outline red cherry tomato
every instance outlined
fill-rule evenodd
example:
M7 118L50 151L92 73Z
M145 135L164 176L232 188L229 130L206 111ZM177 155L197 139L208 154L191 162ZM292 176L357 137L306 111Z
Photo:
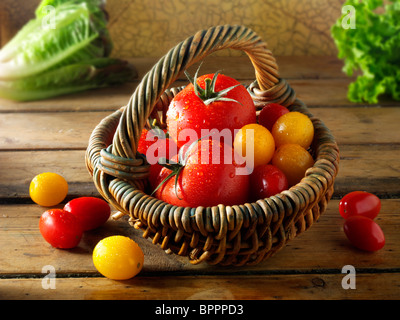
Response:
M269 104L268 104L261 110L258 118L259 124L265 127L270 131L272 131L272 128L277 119L283 115L290 112L289 111L286 107L275 103L271 103Z
M105 223L108 219L110 215L111 211L109 204L105 201L101 199L93 197L81 197L72 200L64 206L64 210L69 212L77 218L81 224L83 231L91 230L99 227Z
M148 130L143 128L139 141L137 151L145 155L149 163L152 164L157 163L158 159L162 157L166 157L168 159L177 154L178 149L175 143L172 139L167 138L167 130L155 129Z
M286 177L282 171L276 167L272 165L261 165L256 167L253 172L250 176L250 188L251 198L253 202L259 199L267 198L288 189L288 181Z
M352 244L356 247L362 250L367 251L375 251L380 250L384 246L385 242L385 237L383 232L379 225L376 222L369 218L364 216L350 216L344 223L344 231L347 237Z
M151 188L153 189L156 187L155 182L162 168L158 161L162 157L170 159L177 154L178 148L176 144L172 139L166 138L167 130L156 129L148 130L143 128L141 136L139 140L138 147L137 151L142 154L146 156L147 160L151 165L150 170L149 180Z
M83 232L81 225L76 217L70 213L62 209L52 209L44 212L41 217L39 221L39 228L42 235L45 240L54 247L62 249L68 249L76 247L79 243L82 236Z
M379 214L381 207L381 202L379 198L375 195L367 192L361 191L355 191L349 193L342 198L339 204L339 211L342 217L346 219L352 216L361 215L373 219Z

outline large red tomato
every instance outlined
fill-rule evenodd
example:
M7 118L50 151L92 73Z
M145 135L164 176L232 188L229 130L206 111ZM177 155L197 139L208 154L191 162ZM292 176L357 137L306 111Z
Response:
M167 114L167 123L170 135L177 143L179 148L189 141L192 142L208 134L207 130L215 129L222 134L229 133L231 143L235 134L234 130L239 129L247 124L256 122L256 111L253 100L245 87L236 80L223 74L214 73L216 74L208 74L197 78L197 74L190 84L173 98L170 104Z
M193 144L193 146L187 149L186 156L182 157L182 150L180 153L180 161L178 161L178 156L172 159L176 162L169 165L170 169L166 168L162 169L158 178L157 183L162 185L155 191L155 196L164 201L174 205L188 207L196 207L200 206L207 207L222 204L227 205L242 204L246 202L248 198L249 182L249 176L245 166L237 163L244 163L243 159L234 151L232 147L220 141L208 139L204 139Z

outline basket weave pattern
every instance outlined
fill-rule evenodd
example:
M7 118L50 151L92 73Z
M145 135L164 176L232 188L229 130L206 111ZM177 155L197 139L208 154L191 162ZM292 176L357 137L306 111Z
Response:
M192 264L203 262L215 265L235 265L256 264L266 259L284 247L287 242L309 228L325 210L333 192L334 180L338 172L339 150L334 138L323 122L312 115L304 103L297 99L294 91L284 79L280 79L276 61L266 44L251 30L245 27L225 25L200 31L171 49L144 77L133 94L128 104L102 120L92 133L86 155L87 167L100 194L123 215L130 215L129 221L135 228L143 230L143 236L150 238L164 250L188 257ZM192 64L201 60L213 52L228 48L240 50L247 54L254 67L256 80L248 88L258 110L269 101L285 105L289 110L302 112L312 120L315 129L314 140L310 148L315 162L300 183L272 197L241 205L188 208L170 205L147 194L146 187L150 166L142 156L136 152L141 132L148 122L149 116L154 117L165 126L167 109L171 100L183 88L169 88L174 81Z

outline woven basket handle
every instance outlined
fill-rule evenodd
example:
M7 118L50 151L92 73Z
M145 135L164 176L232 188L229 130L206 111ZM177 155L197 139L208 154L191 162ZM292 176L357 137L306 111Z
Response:
M231 26L227 25L214 27L198 32L173 48L145 75L140 84L136 89L124 111L113 141L112 153L123 158L135 159L138 142L143 128L156 103L165 90L178 78L181 73L194 63L204 58L215 51L229 48L244 51L249 57L255 69L255 73L259 88L263 90L269 89L279 82L278 67L275 59L267 46L255 32L243 26Z

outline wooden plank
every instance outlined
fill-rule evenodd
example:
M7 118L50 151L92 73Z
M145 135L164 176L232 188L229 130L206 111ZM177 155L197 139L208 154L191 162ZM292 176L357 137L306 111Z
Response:
M316 58L313 56L276 56L280 77L287 79L328 79L341 78L346 79L349 77L342 71L343 65L343 61L334 56L323 56ZM201 73L212 73L220 70L232 77L245 80L254 80L254 68L250 60L246 55L240 56L224 57L213 54L205 58L202 62L201 69ZM128 60L138 71L139 80L157 63L159 59L152 57L137 57ZM200 64L199 62L192 65L187 71L194 73ZM181 75L178 79L186 79L185 75Z
M354 78L350 78L344 75L341 70L343 63L335 57L321 57L317 59L313 57L283 57L277 58L280 69L281 77L288 80L300 99L310 106L326 106L355 105L347 100L347 86ZM88 91L40 101L26 102L21 103L0 99L0 112L68 111L112 110L127 104L138 83L158 60L153 58L136 58L131 60L138 72L138 77L136 81L118 86ZM228 58L211 56L205 59L201 69L202 73L210 73L220 70L246 84L255 80L254 70L249 59L245 57L234 57ZM174 86L187 84L187 80L183 74ZM196 63L187 70L193 74L200 63ZM394 104L390 101L381 101L381 105Z
M238 267L216 267L205 264L191 265L186 257L165 254L158 245L153 245L149 239L144 239L141 232L130 226L124 219L117 221L109 221L103 226L98 229L85 233L78 247L70 250L61 250L53 248L44 241L38 229L39 216L47 209L36 205L0 205L0 244L2 259L0 259L0 275L39 275L43 266L51 264L59 275L94 275L98 274L93 264L91 254L94 247L102 238L111 235L119 234L131 237L139 244L145 255L144 267L142 271L143 275L155 275L161 272L167 276L169 272L178 272L186 275L205 274L210 274L266 272L273 273L310 272L314 270L319 270L323 273L332 269L339 270L345 265L349 264L360 270L388 270L399 267L400 251L398 244L400 240L398 208L400 204L400 199L394 200L382 200L382 209L377 221L386 235L386 243L384 248L375 253L363 252L351 246L347 240L342 229L343 220L338 211L338 200L332 200L329 204L327 210L311 228L293 240L281 251L271 258L255 266Z
M4 151L0 152L0 194L1 201L29 201L28 197L29 183L35 175L45 171L56 172L64 176L69 184L68 198L85 195L97 195L92 179L86 168L85 161L85 150L45 150L41 151ZM379 144L371 145L345 145L340 145L340 156L339 173L335 182L335 191L334 195L336 198L354 190L363 190L371 192L385 198L392 197L399 197L400 173L400 145Z
M379 107L346 107L344 108L310 108L310 112L315 116L322 120L331 131L339 145L346 144L395 144L400 142L400 128L393 119L400 119L400 108L396 107L391 108Z
M344 144L340 146L340 156L339 173L335 181L335 197L342 196L347 193L356 190L364 190L385 198L400 198L400 192L399 188L400 182L400 145L396 144L354 145L348 145Z
M43 172L55 172L63 176L68 182L69 187L68 194L68 198L85 195L98 195L97 191L93 183L92 178L86 168L85 161L85 150L67 150L55 151L21 151L17 152L11 151L6 151L0 152L0 175L2 178L0 181L0 197L5 201L12 199L17 201L22 199L26 200L29 196L29 185L34 176Z
M100 121L112 112L56 112L34 113L8 113L0 114L0 150L55 149L86 149L90 133ZM336 138L339 144L375 144L379 143L390 144L400 143L400 128L393 119L400 119L400 108L396 107L389 108L371 107L365 108L350 107L346 108L310 108L311 112L328 126Z
M316 58L313 56L275 56L280 76L285 79L345 79L350 78L342 71L343 65L343 61L334 56L324 56ZM226 57L212 55L204 58L201 68L201 73L212 73L218 70L222 70L221 72L238 79L247 80L251 80L255 79L255 72L250 60L246 55L226 58ZM158 60L150 58L140 58L140 60L135 59L130 60L134 66L138 66L139 75L149 70ZM192 67L188 68L189 72L195 72L200 63L195 63ZM186 79L183 75L179 79Z
M113 87L93 90L82 93L72 94L43 101L23 102L16 102L0 99L0 113L33 112L72 111L85 111L114 110L127 104L139 81L122 85L118 87ZM297 97L310 107L329 107L352 106L370 106L366 104L357 104L350 102L347 98L347 87L352 80L346 79L303 79L287 80L297 94ZM378 106L390 106L395 104L392 100L383 101L378 104ZM173 86L182 86L187 85L188 81L176 81ZM242 80L242 84L250 84L251 80Z
M357 104L350 102L347 98L347 87L352 81L348 79L324 79L312 80L306 79L302 80L294 79L292 80L288 80L289 85L291 86L296 93L296 97L306 104L309 108L316 107L320 108L323 107L333 107L354 106Z
M103 278L55 278L55 289L43 289L42 282L46 285L48 280L44 279L45 273L40 279L0 279L0 300L54 300L153 300L398 300L400 296L400 273L366 274L356 272L355 281L356 289L344 289L342 285L343 278L347 275L340 273L333 274L249 275L192 276L168 276L146 277L139 276L127 281L114 281ZM145 316L155 314L156 307L161 307L161 302L152 301L153 308L146 308ZM195 315L199 313L198 308L195 312L191 311L189 314ZM244 316L252 311L244 309Z
M86 149L91 132L100 121L111 112L84 112L80 113L74 112L48 112L46 113L32 113L0 114L0 150L35 149Z
M83 93L73 94L43 101L38 101L21 103L0 99L0 113L33 112L74 111L97 111L102 110L113 111L127 104L136 87L139 82L134 82L118 87L99 89ZM347 87L351 81L347 79L331 79L307 80L289 80L289 83L296 93L298 98L308 105L308 107L350 107L354 106L369 107L369 106L388 107L396 104L391 100L382 100L376 105L371 105L360 103L358 104L350 102L347 98ZM187 81L178 81L172 86L182 86L187 85ZM241 82L249 85L250 81L243 82Z
M294 79L337 79L341 78L346 79L350 78L342 71L344 65L343 60L338 59L336 56L325 56L321 57L309 56L277 56L276 59L278 64L281 77L289 80Z
M0 98L0 112L8 112L12 113L25 112L46 112L69 111L86 111L109 110L115 110L127 104L139 81L133 81L135 82L128 83L118 86L91 90L79 93L61 96L44 100L24 102L17 102Z

